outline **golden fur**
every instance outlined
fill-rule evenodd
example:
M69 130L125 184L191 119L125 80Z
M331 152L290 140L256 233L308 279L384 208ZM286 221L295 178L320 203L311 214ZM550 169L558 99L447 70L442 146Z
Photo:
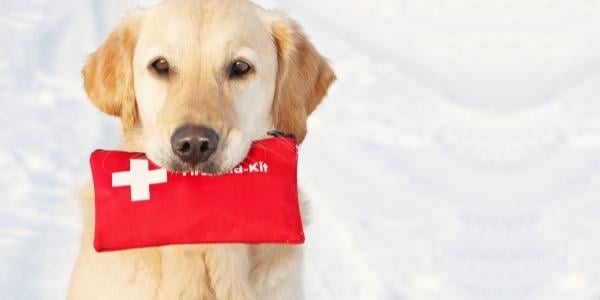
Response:
M293 133L301 143L306 134L306 119L324 97L335 76L328 63L315 49L295 22L280 14L264 10L244 0L170 0L144 11L134 13L120 24L97 51L91 55L83 70L86 92L93 103L103 112L120 118L123 126L123 149L146 152L151 159L168 168L173 155L168 150L168 138L175 128L184 123L204 124L213 128L224 138L215 156L216 171L222 171L235 165L245 157L251 141L262 137L270 129ZM186 245L100 253L93 249L94 212L92 184L83 190L84 226L81 248L69 289L69 299L232 299L303 299L302 279L302 248L297 246L275 245ZM229 82L220 69L234 55L242 55L252 60L258 71L245 81ZM172 56L178 67L176 76L167 80L158 80L147 74L147 61L155 52Z

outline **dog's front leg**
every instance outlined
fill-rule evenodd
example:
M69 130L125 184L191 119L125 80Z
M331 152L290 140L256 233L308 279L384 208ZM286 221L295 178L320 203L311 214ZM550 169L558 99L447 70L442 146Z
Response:
M249 247L246 245L214 245L207 248L205 259L206 266L215 295L218 300L248 300L255 299L255 294L249 282L249 275L251 266L250 261Z
M294 300L299 300L304 299L302 280L302 246L294 245L257 245L252 247L251 251L252 255L253 267L250 277L254 289L261 300L275 300L279 299Z
M304 299L304 294L302 281L303 265L303 247L299 245L253 245L251 248L251 254L252 268L250 280L260 300L276 300L280 299L293 300L300 300ZM310 207L306 194L299 190L300 207L302 219L305 226L309 224Z

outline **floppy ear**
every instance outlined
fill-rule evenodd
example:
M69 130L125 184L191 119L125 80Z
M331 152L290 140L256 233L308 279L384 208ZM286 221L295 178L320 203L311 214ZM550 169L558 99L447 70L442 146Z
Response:
M100 110L110 115L120 117L125 131L136 126L138 120L133 81L133 56L138 34L140 20L136 17L130 17L117 27L97 51L90 55L83 69L84 85L87 95Z
M306 122L308 115L312 113L325 96L330 85L336 78L334 73L325 58L320 55L309 41L298 24L287 18L277 16L271 24L271 31L277 48L278 62L277 84L273 108L274 125L277 130L295 135L299 144L304 140L307 130Z

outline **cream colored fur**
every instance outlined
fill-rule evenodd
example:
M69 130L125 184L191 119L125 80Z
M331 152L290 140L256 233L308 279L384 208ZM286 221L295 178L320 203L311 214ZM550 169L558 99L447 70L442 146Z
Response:
M91 55L83 71L86 92L94 104L103 112L120 118L123 125L123 149L146 152L152 160L167 168L173 159L169 139L174 129L185 123L201 124L214 128L222 139L213 161L219 173L237 165L246 155L251 141L264 137L268 130L275 129L295 134L301 143L306 134L306 118L321 101L335 76L327 63L315 50L296 23L279 14L267 11L245 0L169 0L147 10L135 12L121 23L98 50ZM104 253L97 253L93 248L94 213L93 190L90 184L82 193L84 211L81 250L72 276L68 298L85 300L102 299L229 299L233 300L256 299L303 299L302 274L302 249L298 246L276 245L195 245L162 247ZM240 56L250 62L255 72L243 80L231 81L226 76L227 65ZM148 70L148 64L157 56L166 57L177 73L167 80L158 78ZM307 210L303 201L303 216Z

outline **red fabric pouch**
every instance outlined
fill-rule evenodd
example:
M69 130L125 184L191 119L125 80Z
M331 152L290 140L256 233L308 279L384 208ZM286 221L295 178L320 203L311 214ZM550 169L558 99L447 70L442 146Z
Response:
M98 252L178 244L217 243L246 243L250 244L269 243L300 244L304 242L304 236L298 201L297 178L297 148L295 139L278 137L258 141L253 144L246 159L238 166L225 175L187 174L168 172L149 161L144 154L115 151L98 150L92 153L90 161L92 170L95 196L95 228L94 247Z

